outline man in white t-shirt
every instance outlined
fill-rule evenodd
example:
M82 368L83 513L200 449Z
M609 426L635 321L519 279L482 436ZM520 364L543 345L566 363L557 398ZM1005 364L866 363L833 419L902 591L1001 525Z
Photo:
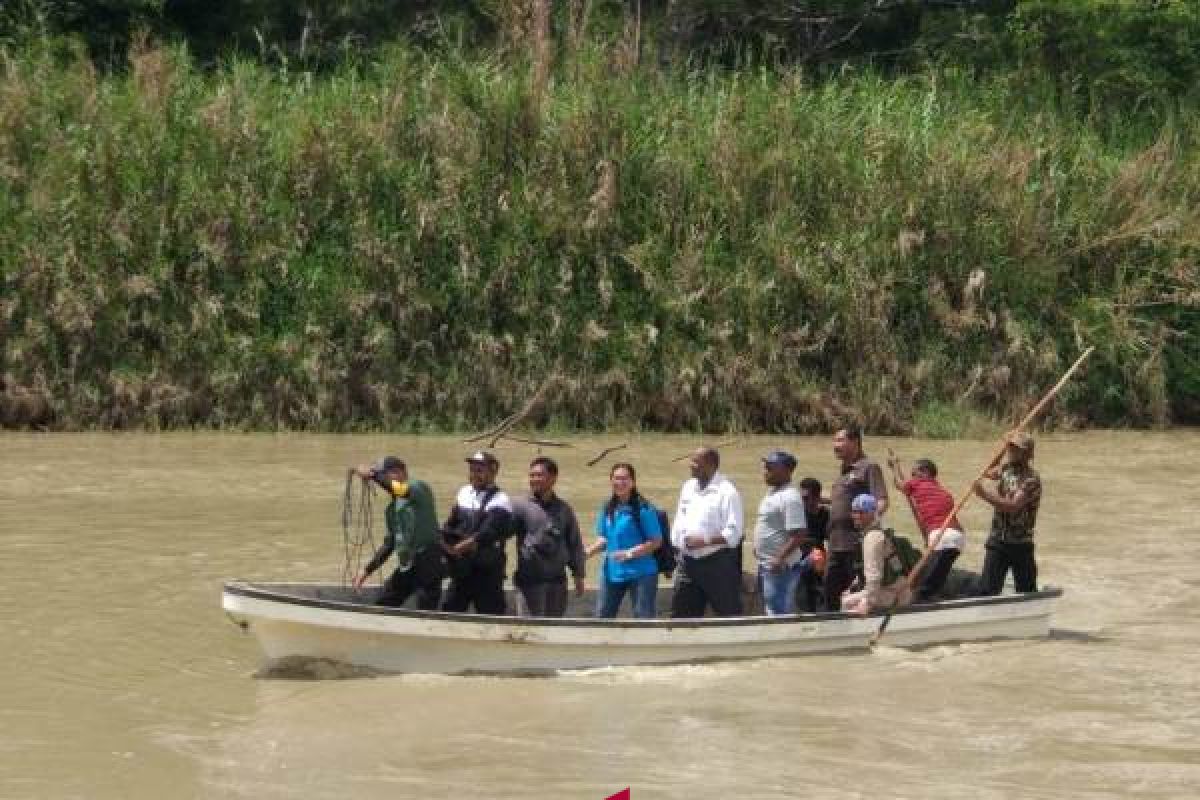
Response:
M807 530L803 495L792 483L792 475L797 463L792 454L776 449L763 458L763 478L769 489L759 505L754 537L755 552L766 611L771 616L794 613L796 588L802 573L801 562L810 543Z
M742 612L741 585L741 566L738 555L743 533L743 514L741 498L733 484L719 472L719 454L715 449L704 447L696 450L690 458L691 478L683 485L671 532L672 542L681 556L676 572L671 614L673 618L703 617L709 605L717 616L740 616Z

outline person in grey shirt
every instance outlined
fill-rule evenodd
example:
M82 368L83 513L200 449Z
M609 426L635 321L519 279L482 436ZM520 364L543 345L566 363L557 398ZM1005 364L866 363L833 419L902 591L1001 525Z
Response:
M755 551L766 612L771 616L794 613L796 588L802 574L802 563L809 540L802 493L792 484L792 475L797 463L792 454L776 449L763 458L763 478L769 489L759 505L754 536Z
M558 466L552 459L540 455L530 463L528 474L530 495L514 513L517 518L518 566L513 580L518 590L518 613L522 616L563 617L567 604L567 568L572 572L577 597L582 596L585 588L585 554L577 518L571 506L556 494L555 485L558 475Z

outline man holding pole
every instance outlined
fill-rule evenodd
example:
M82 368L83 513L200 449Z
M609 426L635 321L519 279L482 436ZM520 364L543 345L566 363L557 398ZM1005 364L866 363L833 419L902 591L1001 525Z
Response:
M983 595L997 595L1002 590L1008 571L1012 569L1016 592L1036 592L1037 565L1034 556L1034 537L1036 520L1042 493L1040 476L1030 465L1034 451L1034 440L1028 433L1016 432L1008 436L1002 465L998 471L989 472L985 477L999 481L994 489L984 486L981 478L972 486L975 494L994 508L991 530L985 546L985 557L981 578Z

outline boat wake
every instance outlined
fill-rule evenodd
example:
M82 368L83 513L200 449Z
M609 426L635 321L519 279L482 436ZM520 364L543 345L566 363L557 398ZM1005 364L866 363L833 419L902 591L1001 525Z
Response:
M299 656L291 656L268 662L254 674L256 678L286 680L340 680L378 677L386 673L371 668L328 659Z

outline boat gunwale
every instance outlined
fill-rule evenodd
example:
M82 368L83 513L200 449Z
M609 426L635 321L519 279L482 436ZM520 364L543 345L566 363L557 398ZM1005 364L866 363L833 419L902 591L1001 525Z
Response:
M289 594L285 589L268 587L314 587L338 588L331 584L309 583L285 583L257 584L241 580L224 582L223 591L237 596L326 610L443 622L535 627L671 628L734 627L867 619L996 605L1023 603L1038 599L1058 599L1063 593L1062 588L1048 587L1036 592L965 598L904 606L890 610L881 610L863 617L844 612L818 612L771 616L712 617L683 619L659 618L654 619L575 617L552 618L420 610L332 600Z

